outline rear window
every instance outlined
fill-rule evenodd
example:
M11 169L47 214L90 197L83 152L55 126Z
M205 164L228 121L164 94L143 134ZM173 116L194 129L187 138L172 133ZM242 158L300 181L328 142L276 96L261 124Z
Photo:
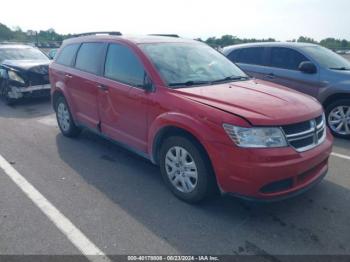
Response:
M273 47L271 50L271 56L270 65L273 67L292 70L298 70L300 63L305 61L309 61L305 56L298 52L294 50L289 48Z
M264 65L263 57L264 55L264 48L262 47L254 47L250 48L238 49L231 52L228 57L232 62L237 63L241 63L259 65Z
M63 65L70 66L72 65L73 59L79 47L79 44L73 44L65 46L59 54L56 60L56 62Z
M104 45L104 43L86 43L82 44L78 52L75 65L76 68L93 74L98 74L100 70L100 64L103 53Z

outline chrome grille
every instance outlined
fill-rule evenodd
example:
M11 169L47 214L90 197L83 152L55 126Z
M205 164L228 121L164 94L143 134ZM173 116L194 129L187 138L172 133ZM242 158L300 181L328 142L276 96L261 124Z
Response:
M282 127L283 130L286 136L287 141L289 145L293 147L297 152L303 152L311 149L317 146L322 143L325 139L326 135L326 129L325 118L324 114L311 120L295 124L287 125Z

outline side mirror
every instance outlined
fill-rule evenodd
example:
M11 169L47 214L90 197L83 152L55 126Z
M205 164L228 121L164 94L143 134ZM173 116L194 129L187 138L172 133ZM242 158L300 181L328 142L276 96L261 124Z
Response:
M303 61L305 62L301 62L298 68L299 70L300 71L304 73L311 74L315 74L317 72L317 68L316 67L312 62L308 61Z

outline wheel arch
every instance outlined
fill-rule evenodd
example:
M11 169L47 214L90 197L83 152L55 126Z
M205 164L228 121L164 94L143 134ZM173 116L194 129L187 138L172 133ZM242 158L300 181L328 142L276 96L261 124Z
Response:
M55 107L57 99L61 96L65 97L64 93L61 91L63 90L57 89L53 92L52 97L52 106L55 111L56 109Z
M78 124L76 116L76 113L74 103L71 102L71 99L69 95L67 94L65 89L64 86L58 85L57 84L51 94L51 103L54 110L55 112L56 110L56 108L55 107L57 99L61 96L65 99L67 103L72 117L75 122L76 123Z
M159 129L155 136L153 140L152 146L151 157L152 155L152 160L155 164L159 164L159 154L161 146L163 141L169 137L174 136L180 136L188 138L192 141L193 141L208 155L205 149L205 147L199 139L190 131L182 127L179 127L175 125L168 125Z
M346 99L350 100L350 93L342 92L340 93L333 94L329 96L324 100L322 104L325 110L330 104L331 104L339 100L346 100Z

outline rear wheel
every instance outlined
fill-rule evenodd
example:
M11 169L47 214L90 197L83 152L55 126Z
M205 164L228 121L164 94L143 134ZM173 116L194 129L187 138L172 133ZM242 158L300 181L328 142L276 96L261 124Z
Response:
M340 137L343 138L350 138L350 99L346 99L342 100L338 100L326 107L326 114L327 124L334 136Z
M69 137L75 137L79 135L81 131L81 129L75 124L70 111L67 103L64 97L63 96L59 96L56 100L55 105L56 116L58 124L59 127L63 135Z
M164 142L160 151L160 166L162 175L165 182L174 194L180 199L190 203L196 203L210 196L215 192L216 184L215 178L207 156L200 146L185 137L169 137Z

